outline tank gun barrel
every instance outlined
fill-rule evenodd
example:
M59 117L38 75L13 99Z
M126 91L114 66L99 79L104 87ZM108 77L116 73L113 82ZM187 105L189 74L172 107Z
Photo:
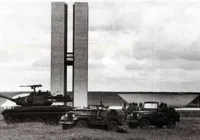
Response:
M7 99L11 101L16 102L15 99L13 99L9 97L1 95L0 96L2 98Z

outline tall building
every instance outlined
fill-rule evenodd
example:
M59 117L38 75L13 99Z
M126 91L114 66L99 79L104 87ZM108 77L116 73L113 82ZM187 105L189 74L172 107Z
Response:
M67 5L63 2L52 2L51 29L51 92L54 93L58 91L62 94L64 94L66 90L66 67L66 63L67 45Z
M74 106L79 106L83 107L88 105L88 3L82 3L78 2L74 3L73 10L73 52L67 52L67 4L60 2L52 2L52 21L51 29L52 27L51 38L51 92L54 93L58 91L62 94L67 94L67 66L73 66L73 93L72 97L74 100Z
M73 76L73 83L74 101L74 105L77 106L87 106L88 104L88 4L86 3L75 3L73 7L73 49L74 57Z

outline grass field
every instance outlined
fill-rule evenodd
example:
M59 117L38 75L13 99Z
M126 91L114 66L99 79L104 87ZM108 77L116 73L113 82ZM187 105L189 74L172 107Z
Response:
M38 123L36 124L32 123L28 123L12 125L8 125L4 124L1 120L0 125L0 140L55 140L170 140L174 139L175 140L199 140L200 136L200 118L195 117L195 118L188 117L186 118L182 118L180 123L179 123L175 129L170 129L162 128L164 129L151 128L147 130L142 130L138 128L136 129L128 129L128 133L119 133L109 132L104 130L92 129L85 129L75 128L63 131L60 126L49 126L42 124Z

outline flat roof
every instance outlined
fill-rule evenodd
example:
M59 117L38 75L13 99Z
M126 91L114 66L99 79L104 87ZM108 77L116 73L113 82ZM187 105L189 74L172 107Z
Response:
M120 92L116 91L88 91L88 93L109 93L124 94L181 94L179 95L184 94L198 94L199 96L200 92L161 92L155 91L157 92L149 91L140 91L126 92L118 91Z

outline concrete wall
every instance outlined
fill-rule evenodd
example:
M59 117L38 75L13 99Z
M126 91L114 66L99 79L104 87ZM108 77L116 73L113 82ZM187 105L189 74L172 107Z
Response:
M87 106L88 104L88 4L86 3L75 3L73 7L73 46L74 58L73 77L73 82L74 99L74 106L82 107L83 106Z

